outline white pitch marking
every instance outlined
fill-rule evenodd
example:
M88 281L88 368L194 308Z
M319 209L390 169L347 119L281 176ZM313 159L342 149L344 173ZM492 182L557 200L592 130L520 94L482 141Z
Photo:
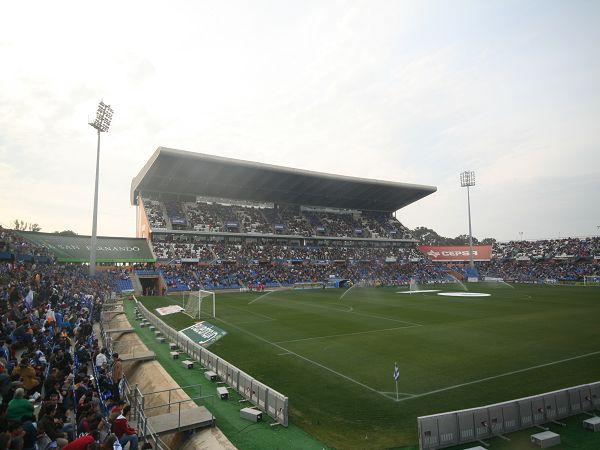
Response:
M249 309L244 309L230 305L227 306L227 307L241 311L246 313L250 313L258 316L263 317L270 320L278 320L268 315L267 315L255 312Z
M393 394L395 397L396 392L394 391L380 391L380 393L385 394ZM398 392L399 395L408 396L413 396L416 394L408 393Z
M374 318L396 322L419 326L423 326L422 324L394 319L387 317L377 315L362 313L354 311L352 307L350 307L351 309L346 311L335 308L329 308L324 306L306 302L298 301L294 300L294 303L306 304L306 305L318 307L329 310L341 312L345 312L354 314L365 317L369 317ZM346 304L341 306L347 306Z
M354 379L348 376L336 371L324 365L319 363L279 345L264 338L235 325L220 318L216 318L216 319L243 332L259 340L274 346L299 358L319 367L347 380L356 384L366 389L384 397L390 400L390 397L369 386Z
M320 339L338 337L357 335L380 332L389 331L399 330L421 326L422 325L409 325L409 326L389 328L385 329L372 330L359 332L345 333L331 335L327 335L312 337L289 340L280 341L276 342L277 344L297 342L304 341Z
M290 355L292 353L288 352L283 352L285 353L279 353L278 356Z
M410 398L397 400L402 401L425 396L474 384L520 373L557 364L600 354L600 351L597 351L555 361L526 368L504 373L497 375L484 378L443 388L438 389L423 393L415 394Z

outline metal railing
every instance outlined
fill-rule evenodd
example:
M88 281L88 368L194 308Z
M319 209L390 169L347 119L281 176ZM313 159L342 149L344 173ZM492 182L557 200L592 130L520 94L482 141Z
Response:
M256 406L283 426L288 426L288 416L289 404L288 397L260 382L238 368L193 341L182 333L170 327L150 311L133 296L138 309L146 320L160 331L170 342L174 343L184 352L204 367L214 371L226 383L240 394L243 398Z
M146 441L151 443L155 449L162 450L172 450L158 435L148 424L148 418L145 412L145 400L144 396L137 386L138 385L130 386L125 376L124 378L123 389L123 394L128 401L131 407L130 413L132 421L137 424L138 436Z
M179 400L172 402L172 394L177 391L181 391L190 398L182 401L187 401L200 399L205 398L210 396L202 396L202 385L198 384L181 387L172 388L151 392L143 393L145 399L149 399L150 396L164 394L166 393L167 397L167 402L159 406L163 407L168 407L168 411L171 412L170 405L182 400ZM198 389L198 395L193 397L188 395L184 390L191 390L192 389ZM152 408L157 408L158 406L152 406ZM149 407L145 409L150 409Z

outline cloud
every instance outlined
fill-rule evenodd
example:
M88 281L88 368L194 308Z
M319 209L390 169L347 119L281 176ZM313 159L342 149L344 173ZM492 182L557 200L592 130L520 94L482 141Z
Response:
M600 175L596 128L600 113L600 33L595 20L599 7L593 4L572 5L512 2L460 3L340 2L202 4L175 2L168 7L149 1L142 10L134 4L109 1L92 17L80 2L39 3L33 17L28 4L7 4L6 16L31 18L26 28L17 20L7 22L0 34L0 56L6 69L0 75L0 159L9 168L1 167L2 222L17 216L34 217L46 230L71 228L80 233L89 233L97 136L86 122L102 98L116 110L110 132L102 136L99 231L103 234L133 235L135 225L133 208L129 203L129 183L159 145L321 171L439 186L437 193L399 212L409 226L427 225L448 236L465 233L465 193L458 185L458 173L469 168L477 171L478 183L473 192L475 235L511 238L526 224L533 236L589 230L596 209L581 201ZM543 185L561 186L546 196ZM536 208L556 212L552 220Z

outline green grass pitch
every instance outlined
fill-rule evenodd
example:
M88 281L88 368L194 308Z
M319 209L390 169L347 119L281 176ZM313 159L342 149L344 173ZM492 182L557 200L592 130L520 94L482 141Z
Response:
M288 397L290 402L290 420L328 445L338 448L390 448L417 445L417 416L484 405L600 380L600 288L521 285L514 287L481 283L469 285L469 291L488 292L492 296L481 298L444 297L434 294L403 295L390 288L353 288L342 297L343 290L278 291L265 294L251 293L217 294L217 318L210 321L229 332L227 336L211 346L210 350ZM181 302L181 296L144 298L144 302L149 309ZM179 330L192 323L188 316L176 314L162 318ZM393 376L394 362L399 365L398 400ZM457 290L453 284L439 289Z

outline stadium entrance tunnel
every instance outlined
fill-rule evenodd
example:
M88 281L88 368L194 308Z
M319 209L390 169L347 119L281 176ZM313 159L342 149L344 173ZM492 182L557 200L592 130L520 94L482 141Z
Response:
M139 277L140 282L142 287L142 291L143 295L161 295L162 287L160 282L160 278L157 276L153 276L151 277Z

